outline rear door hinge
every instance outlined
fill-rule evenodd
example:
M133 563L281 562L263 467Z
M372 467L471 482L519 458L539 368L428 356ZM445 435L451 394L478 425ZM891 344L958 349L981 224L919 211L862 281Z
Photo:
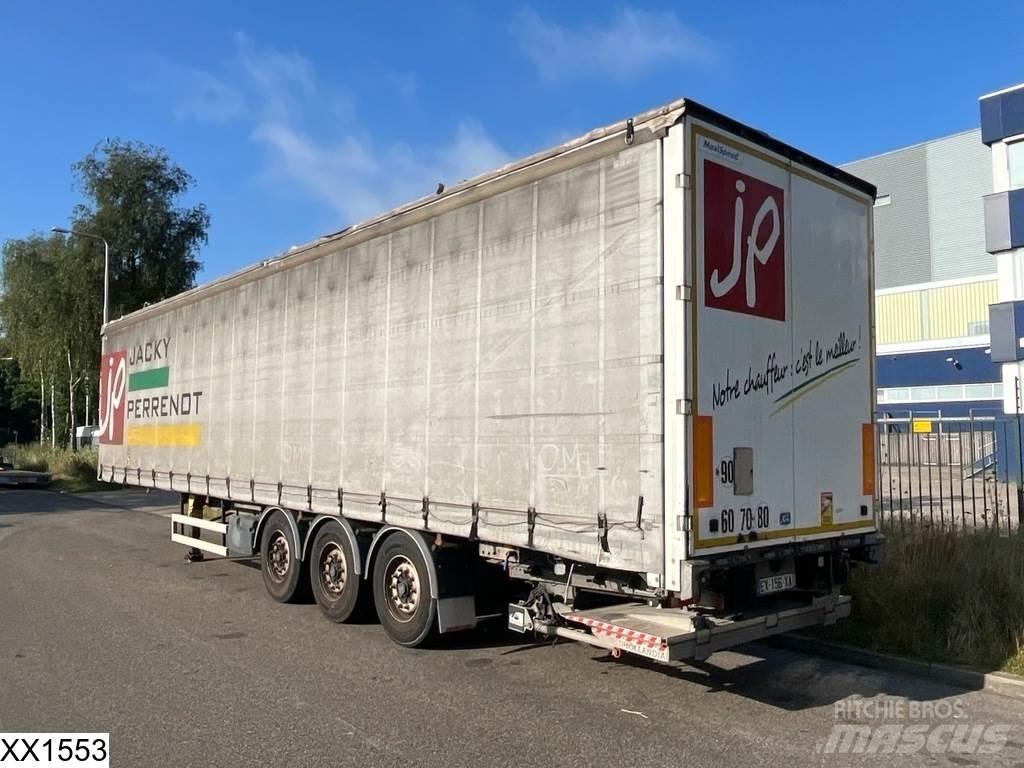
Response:
M598 514L598 532L599 542L601 549L604 553L609 553L610 549L608 541L608 525L607 514L603 512Z

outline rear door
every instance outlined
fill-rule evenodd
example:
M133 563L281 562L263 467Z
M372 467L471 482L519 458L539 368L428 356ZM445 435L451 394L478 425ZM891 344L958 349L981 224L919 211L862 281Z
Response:
M798 540L828 537L853 530L874 528L874 397L873 286L871 271L871 200L799 166L791 176L793 258L790 278L793 288L794 380L783 404L792 411L794 432L794 532Z
M691 191L687 245L693 289L689 322L692 464L692 554L704 554L779 543L796 538L833 535L839 529L874 523L861 517L861 508L871 503L862 479L861 426L871 421L870 264L868 198L721 129L690 118L688 155Z

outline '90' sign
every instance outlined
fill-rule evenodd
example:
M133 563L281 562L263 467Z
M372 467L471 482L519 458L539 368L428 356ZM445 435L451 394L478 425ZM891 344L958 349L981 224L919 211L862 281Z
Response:
M784 190L761 180L706 159L703 170L704 198L704 298L705 306L783 321L786 315L784 206Z

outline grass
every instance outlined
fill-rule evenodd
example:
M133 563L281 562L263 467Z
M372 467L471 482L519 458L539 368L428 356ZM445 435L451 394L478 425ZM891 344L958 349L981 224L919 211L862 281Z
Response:
M924 528L909 530L888 529L884 564L877 567L857 567L846 587L853 600L852 618L824 631L825 636L882 651L913 656L926 660L1024 674L1024 535L1007 536L987 531L955 532Z
M18 446L14 454L14 465L16 469L50 473L53 478L52 488L73 492L108 489L118 487L97 480L97 452L88 448L76 451L65 448L54 448L38 444Z

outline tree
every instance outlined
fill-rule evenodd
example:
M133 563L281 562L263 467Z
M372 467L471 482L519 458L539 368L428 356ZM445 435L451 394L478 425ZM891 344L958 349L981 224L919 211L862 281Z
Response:
M178 200L189 192L195 181L186 171L172 162L164 150L139 143L115 139L103 142L73 167L78 185L88 200L73 211L74 227L102 235L111 245L111 318L192 288L201 265L197 258L198 248L207 242L209 219L205 206L177 207Z
M49 437L55 444L59 433L72 442L79 414L76 395L84 384L87 401L96 402L102 309L102 252L93 239L33 236L5 242L2 251L2 292L0 296L0 328L23 376L39 388L39 440L47 437L47 390L49 394ZM209 219L205 206L177 207L178 200L192 188L193 177L171 161L163 149L113 139L100 144L72 169L86 200L72 212L72 228L104 237L111 245L111 319L192 287L200 265L196 252L206 242ZM83 414L86 424L91 420L88 412ZM65 415L58 425L58 411Z
M38 383L40 394L39 436L42 443L47 437L46 409L46 393L48 385L52 390L54 377L60 369L60 353L65 344L61 334L65 318L61 294L66 293L60 284L61 265L67 258L68 247L62 238L34 236L21 240L10 240L4 243L2 254L3 292L0 298L0 318L3 322L4 340L16 359L22 375ZM50 441L56 440L55 425L50 419Z
M31 439L33 434L38 434L37 416L39 412L38 385L34 384L23 375L9 343L4 339L0 339L0 445L11 442Z

